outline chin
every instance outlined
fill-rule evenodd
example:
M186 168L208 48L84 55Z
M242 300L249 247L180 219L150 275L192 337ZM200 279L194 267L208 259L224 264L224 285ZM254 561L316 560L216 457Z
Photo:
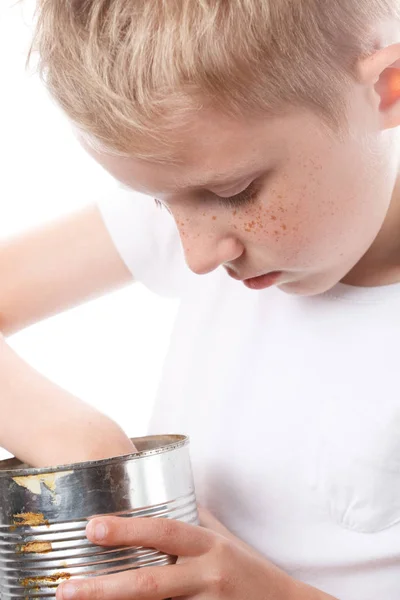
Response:
M290 282L284 283L278 286L281 291L287 294L308 297L319 295L329 291L339 282L335 280L328 280L328 278L314 275Z

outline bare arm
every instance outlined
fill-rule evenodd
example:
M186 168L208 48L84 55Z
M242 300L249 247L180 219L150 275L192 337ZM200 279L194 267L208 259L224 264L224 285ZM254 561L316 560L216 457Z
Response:
M26 326L123 285L132 281L132 276L118 254L110 238L97 207L89 207L87 209L11 240L0 241L0 330L5 335L11 334Z
M91 207L81 212L40 229L0 244L0 331L5 335L11 334L28 325L130 282L132 277L113 245L97 208ZM0 334L0 445L31 465L41 466L96 459L130 452L134 449L128 438L114 422L49 381L24 362L7 344Z

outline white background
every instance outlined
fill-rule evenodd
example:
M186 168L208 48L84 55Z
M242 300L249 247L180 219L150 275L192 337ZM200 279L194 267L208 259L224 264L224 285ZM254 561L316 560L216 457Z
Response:
M131 436L144 434L156 390L177 306L175 302L158 298L137 284L47 320L15 335L9 341L22 357L46 376L114 418ZM25 0L20 4L6 0L1 0L0 17L0 240L91 203L108 188L112 194L115 182L93 162L77 144L65 119L48 97L37 76L24 68L31 33L33 1Z

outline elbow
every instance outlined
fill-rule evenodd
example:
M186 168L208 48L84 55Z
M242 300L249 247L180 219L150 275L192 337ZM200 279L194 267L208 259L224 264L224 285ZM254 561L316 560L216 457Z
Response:
M0 336L5 338L9 337L14 334L18 333L24 326L21 326L12 319L6 317L4 312L0 311Z

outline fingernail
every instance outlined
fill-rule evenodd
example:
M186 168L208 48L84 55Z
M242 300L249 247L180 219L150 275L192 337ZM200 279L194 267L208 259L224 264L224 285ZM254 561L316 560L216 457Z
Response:
M94 523L90 522L88 526L88 529L91 535L91 537L98 541L100 541L105 538L107 531L106 526L102 523Z
M62 600L71 600L76 597L77 589L72 583L66 583L61 586L61 592Z

